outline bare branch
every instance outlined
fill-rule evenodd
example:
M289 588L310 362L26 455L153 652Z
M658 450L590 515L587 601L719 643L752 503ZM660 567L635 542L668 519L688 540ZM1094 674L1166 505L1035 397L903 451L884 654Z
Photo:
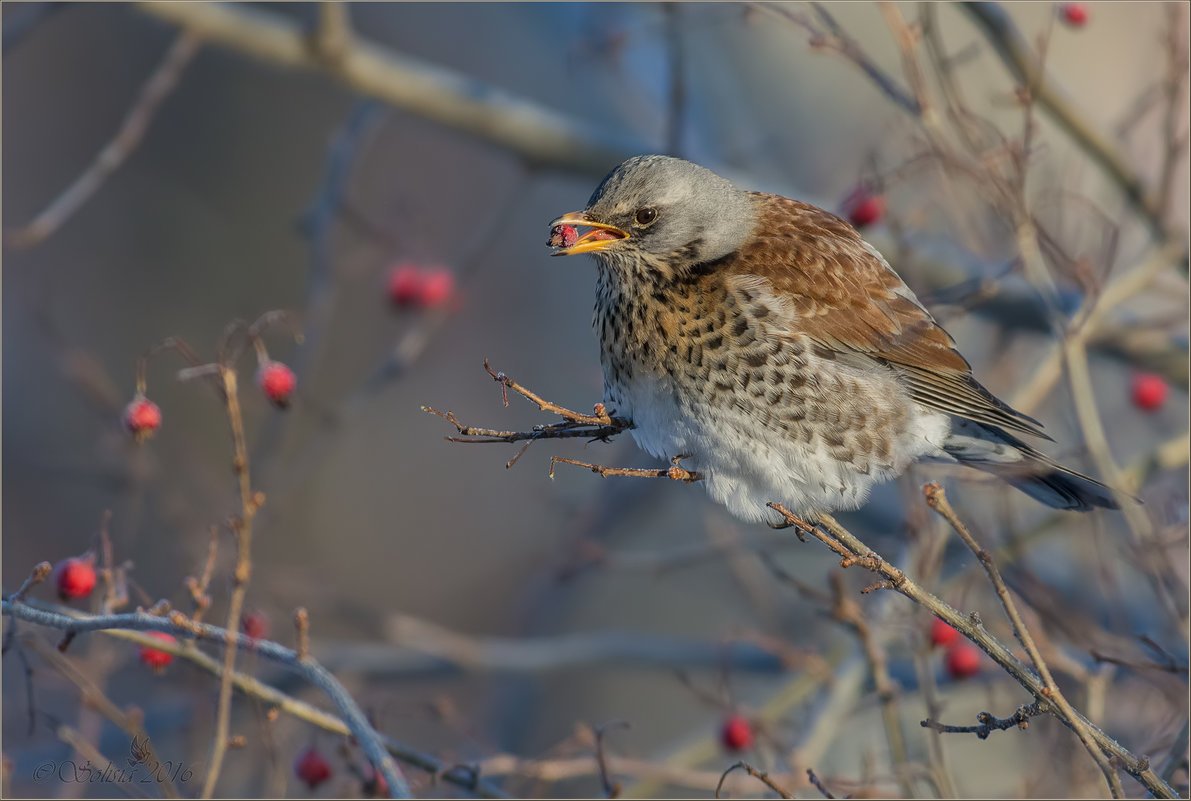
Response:
M146 82L113 139L98 153L90 165L40 213L31 222L20 228L5 232L4 241L6 245L21 248L32 247L46 240L80 208L127 159L141 142L160 105L176 88L185 69L200 49L200 38L184 31L174 40L165 57Z
M784 799L793 799L794 796L771 779L768 773L757 769L745 761L738 761L722 773L719 783L716 788L715 797L719 799L724 779L735 770L743 770L750 776L759 780Z
M299 23L275 12L242 5L202 2L181 4L158 0L136 4L143 12L180 27L199 38L286 68L323 70L355 91L507 149L532 164L602 176L610 166L649 148L642 144L595 132L588 126L513 94L455 72L401 54L357 38L338 60L327 62L310 45Z

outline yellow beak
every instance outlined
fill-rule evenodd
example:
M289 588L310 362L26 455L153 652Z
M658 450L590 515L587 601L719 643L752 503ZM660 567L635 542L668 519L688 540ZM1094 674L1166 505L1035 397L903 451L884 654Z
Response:
M570 247L558 247L552 255L556 256L581 254L601 250L616 242L629 238L629 233L618 227L592 220L586 212L579 211L562 215L551 223L552 227L564 225L589 228L590 229L575 241Z

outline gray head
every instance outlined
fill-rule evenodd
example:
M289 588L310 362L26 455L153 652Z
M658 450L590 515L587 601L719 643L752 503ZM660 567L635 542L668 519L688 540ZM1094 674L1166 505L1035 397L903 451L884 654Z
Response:
M751 197L711 171L681 159L657 155L632 157L614 169L595 190L584 210L558 218L553 224L583 226L593 229L569 246L557 249L556 254L592 253L605 264L651 266L679 273L690 267L720 258L739 248L755 227L756 215Z

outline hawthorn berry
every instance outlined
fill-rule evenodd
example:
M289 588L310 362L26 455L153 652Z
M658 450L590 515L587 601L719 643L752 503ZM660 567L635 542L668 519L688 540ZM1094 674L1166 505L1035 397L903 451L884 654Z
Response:
M295 775L312 790L329 779L332 774L331 766L316 747L310 746L300 754L294 765Z
M157 672L164 670L173 660L173 654L145 645L140 647L139 658L141 663ZM157 631L149 631L146 635L160 641L176 645L177 639L169 633Z
M1085 3L1075 2L1068 2L1061 5L1059 11L1062 20L1069 26L1075 28L1083 27L1089 21L1090 11Z
M265 639L268 635L268 618L261 610L256 610L242 615L241 624L241 629L244 635L253 639Z
M551 247L558 248L565 248L573 246L578 238L578 231L574 226L566 224L555 225L551 230L551 234L547 244Z
M154 403L142 395L137 395L125 408L123 414L123 422L127 430L140 442L150 437L160 428L162 421L162 414L160 408Z
M973 676L980 672L981 666L981 654L979 650L966 642L958 641L948 647L945 657L945 666L948 673L953 679L962 680Z
M91 559L72 557L61 561L54 567L54 580L60 600L66 601L87 597L93 591L97 580L96 573Z
M885 214L886 205L884 196L862 185L855 188L843 203L843 212L850 223L857 228L862 228L879 222Z
M436 308L444 304L453 297L455 289L455 280L453 274L444 268L436 268L424 272L421 278L421 284L418 295L418 303L425 308Z
M260 366L257 377L258 384L268 399L278 408L286 408L289 404L297 382L297 378L292 369L283 363L275 361L268 361Z
M383 775L373 766L369 766L363 785L363 794L367 797L386 798L390 795L387 782Z
M399 306L412 306L419 302L423 280L421 271L413 264L404 263L396 266L390 272L388 280L388 294L391 302Z
M1134 376L1131 386L1131 395L1133 404L1139 409L1149 412L1159 410L1164 404L1168 394L1168 386L1162 377L1151 373L1141 373Z
M753 745L755 737L751 722L742 715L734 713L727 718L721 726L720 735L721 744L727 751L738 752L749 750Z
M959 632L939 618L933 618L930 631L930 638L932 646L937 646L946 647L950 646L960 638Z

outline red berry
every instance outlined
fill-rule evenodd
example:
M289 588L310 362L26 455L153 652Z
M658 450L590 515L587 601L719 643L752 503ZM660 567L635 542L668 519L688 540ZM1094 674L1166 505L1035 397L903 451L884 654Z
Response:
M960 680L966 679L979 673L981 666L981 651L966 642L955 642L948 648L945 658L945 666L949 674L953 679Z
M261 365L258 371L257 381L263 392L274 405L279 408L287 408L298 379L290 367L280 362L268 361Z
M413 264L400 264L392 269L388 281L388 292L391 302L399 306L410 306L419 302L423 280L422 272Z
M139 658L142 663L155 671L161 671L173 661L173 654L143 644L140 649ZM157 631L149 631L148 636L166 643L177 644L177 639L169 633Z
M886 208L884 196L874 192L863 186L858 186L845 200L843 206L844 214L852 225L858 228L862 228L873 224L881 220L884 215Z
M736 752L746 751L751 748L754 742L754 734L751 722L740 714L732 714L723 723L720 734L721 743L726 750Z
M135 439L139 442L149 437L161 426L162 416L160 408L142 395L137 395L125 408L123 415L123 422L128 431L134 435Z
M91 560L77 557L63 560L56 565L54 571L55 582L60 599L65 601L87 597L95 587L97 578L96 573Z
M959 632L939 618L934 618L931 625L930 635L931 642L933 646L937 646L948 647L957 641L960 637Z
M455 289L455 279L451 272L442 268L430 270L423 274L418 299L420 305L426 308L435 308L441 306L453 297Z
M1084 3L1072 2L1062 4L1060 8L1060 14L1063 21L1068 25L1075 28L1083 27L1089 20L1090 13L1088 8Z
M387 782L383 775L374 767L370 766L363 787L364 795L367 797L388 798L390 795Z
M331 766L318 750L314 746L310 746L298 756L294 767L296 776L312 790L330 778L332 774Z
M555 248L568 248L575 244L578 238L578 232L575 227L567 224L563 224L552 227L548 245Z
M1134 376L1131 389L1132 401L1136 407L1145 411L1154 411L1159 409L1164 405L1168 392L1168 386L1162 377L1151 373L1141 373Z
M243 615L241 621L241 629L245 636L254 639L263 639L267 637L269 627L268 618L261 610L256 610Z

